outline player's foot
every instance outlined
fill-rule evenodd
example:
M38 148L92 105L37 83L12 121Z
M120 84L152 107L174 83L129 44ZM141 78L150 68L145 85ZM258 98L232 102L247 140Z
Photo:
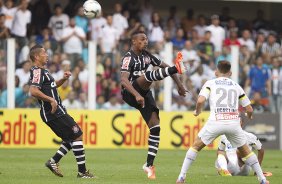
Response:
M176 179L176 184L185 183L185 177L178 177L177 181Z
M271 183L267 180L263 180L259 183L262 184L269 184Z
M82 173L78 172L77 178L95 178L95 176L88 171L90 170L88 170L84 173Z
M63 175L60 170L59 168L59 164L51 161L52 160L48 160L45 164L45 166L51 170L56 176L63 177Z
M155 166L150 166L148 167L146 163L143 165L143 169L145 173L147 173L148 180L149 179L156 179L155 170Z
M228 170L222 169L218 169L218 174L221 176L232 176L230 172Z
M178 52L177 55L175 62L175 66L179 74L181 74L185 72L186 70L187 72L187 69L183 62L183 57L181 52Z

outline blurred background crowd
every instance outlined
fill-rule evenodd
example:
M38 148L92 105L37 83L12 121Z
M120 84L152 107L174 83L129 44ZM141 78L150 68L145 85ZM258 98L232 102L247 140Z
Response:
M7 103L6 78L6 39L12 37L16 39L16 107L36 107L36 103L28 93L29 70L31 66L28 56L29 48L35 44L43 44L49 55L48 69L55 79L59 79L63 76L63 72L70 70L72 74L71 79L58 89L64 104L68 109L87 108L88 76L88 52L87 41L95 40L98 44L96 77L97 109L130 109L122 100L120 94L119 70L122 57L130 48L130 35L137 30L142 30L147 33L149 41L149 50L162 60L165 60L164 45L170 41L173 45L174 53L182 51L185 61L189 63L189 70L181 79L190 93L185 98L179 97L176 90L172 93L173 99L172 110L177 111L193 110L198 93L205 81L214 78L214 72L217 62L221 60L227 60L231 62L230 46L235 45L239 46L239 83L247 92L252 101L253 106L256 113L267 112L278 112L281 107L282 81L281 63L282 59L282 30L277 29L275 22L265 19L263 10L257 10L253 17L248 17L244 19L238 19L232 16L230 7L222 7L221 11L210 14L195 14L193 9L187 8L186 16L180 16L176 6L170 6L165 15L160 15L157 7L153 7L150 0L129 1L113 4L114 11L105 10L101 16L94 19L88 19L83 16L82 1L71 1L65 7L58 3L52 5L46 0L40 0L32 4L27 0L14 1L10 0L0 0L0 107L6 107ZM162 110L163 98L163 82L155 82L153 90L158 105Z

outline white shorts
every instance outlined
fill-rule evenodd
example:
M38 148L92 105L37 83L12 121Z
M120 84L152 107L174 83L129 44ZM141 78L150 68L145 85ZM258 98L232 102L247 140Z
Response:
M234 147L240 147L246 144L246 140L245 135L239 123L235 122L231 124L224 124L214 121L216 122L207 122L198 134L198 136L202 141L205 145L209 145L211 143L219 136L225 134L225 135L230 142L233 148Z

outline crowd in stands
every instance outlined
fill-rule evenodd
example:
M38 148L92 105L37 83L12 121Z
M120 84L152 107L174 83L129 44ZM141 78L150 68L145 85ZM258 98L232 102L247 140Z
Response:
M177 7L171 6L165 16L160 16L157 8L151 5L150 0L129 1L114 4L114 12L104 12L98 18L88 19L83 16L82 1L72 1L65 7L56 3L52 8L47 0L41 0L31 5L28 0L22 0L15 4L13 0L0 0L0 42L1 46L0 57L0 107L5 107L7 103L5 100L7 96L5 72L5 39L12 37L16 39L16 107L35 107L36 103L33 98L28 95L28 88L29 70L31 66L28 56L29 48L35 44L43 44L49 55L48 69L55 79L61 78L64 71L70 70L72 74L71 79L58 89L64 104L67 108L87 108L88 74L87 64L89 51L87 45L87 41L94 40L98 43L96 80L97 109L130 109L127 105L123 103L120 94L119 70L121 58L130 48L130 35L138 29L147 33L149 42L149 50L161 59L165 60L164 45L170 41L173 45L174 54L178 51L182 51L185 62L189 63L189 71L182 78L183 82L190 93L185 99L178 96L176 91L173 91L173 99L172 110L179 111L193 110L195 103L195 99L204 82L214 77L214 70L219 60L227 60L231 62L231 53L230 46L235 45L239 46L239 83L247 92L252 101L256 113L269 111L278 112L281 107L282 83L282 76L281 67L282 59L281 32L274 27L272 22L264 18L264 13L261 9L257 11L257 16L247 20L237 19L231 15L229 7L223 7L221 12L215 12L213 16L202 14L195 16L193 9L188 9L184 17L180 16ZM154 86L154 94L158 105L162 110L163 98L163 82L156 82Z

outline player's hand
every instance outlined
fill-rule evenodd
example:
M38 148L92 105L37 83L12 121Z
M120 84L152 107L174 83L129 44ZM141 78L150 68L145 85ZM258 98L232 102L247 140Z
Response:
M178 86L178 94L181 96L185 97L186 95L186 91L187 91L182 84Z
M54 98L50 103L52 108L51 110L51 114L54 114L56 112L57 108L57 102Z
M201 112L196 112L198 111L194 110L193 114L196 118Z
M252 113L250 113L246 112L245 115L247 117L251 120L253 119L253 117Z
M71 72L69 71L65 72L64 73L63 79L65 80L69 79L70 75L71 77Z
M142 108L146 107L145 106L145 102L144 98L140 95L137 95L135 98L138 103L139 103Z

